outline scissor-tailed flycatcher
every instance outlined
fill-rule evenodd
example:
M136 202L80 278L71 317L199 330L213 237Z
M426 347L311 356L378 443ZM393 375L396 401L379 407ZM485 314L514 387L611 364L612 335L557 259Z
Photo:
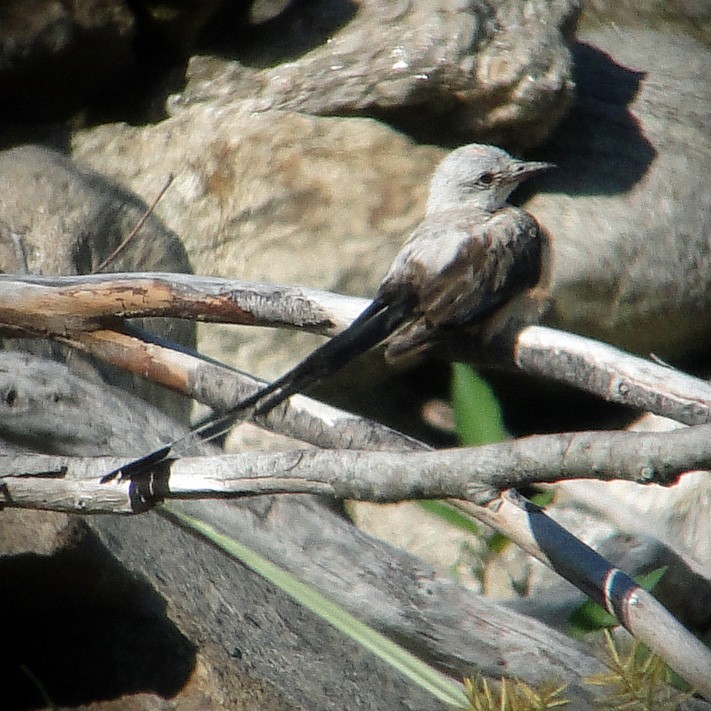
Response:
M286 374L241 402L228 412L216 415L199 426L196 433L229 423L241 412L254 408L254 415L264 414L288 398L340 369L354 358L386 340L386 357L391 360L428 347L449 331L482 324L513 297L536 284L540 278L542 265L542 240L537 221L525 210L507 204L508 195L527 177L553 166L548 163L519 161L495 146L472 144L455 149L440 164L432 177L425 216L394 260L373 301L346 330L318 348ZM172 445L167 445L107 475L105 481L119 474L124 478L133 476L168 458Z

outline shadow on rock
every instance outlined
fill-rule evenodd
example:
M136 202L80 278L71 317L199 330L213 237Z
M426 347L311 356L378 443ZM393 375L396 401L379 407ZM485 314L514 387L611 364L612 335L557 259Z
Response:
M627 192L643 179L657 155L657 151L645 135L639 120L632 111L632 105L646 76L645 72L636 71L615 62L612 57L597 47L581 42L573 47L576 99L572 109L550 141L539 154L556 164L559 169L541 177L535 184L537 192L563 192L569 195L610 195ZM526 186L518 193L525 196Z
M57 706L72 706L144 691L171 699L186 683L195 665L195 648L167 617L165 601L146 583L131 576L118 565L93 534L85 530L80 541L49 556L28 553L0 558L0 607L3 611L3 643L0 647L0 666L3 670L3 708L20 710L47 706L47 697Z

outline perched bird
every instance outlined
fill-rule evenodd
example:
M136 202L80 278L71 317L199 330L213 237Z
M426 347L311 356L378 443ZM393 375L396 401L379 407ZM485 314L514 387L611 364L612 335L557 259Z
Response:
M294 394L337 371L359 355L386 340L386 358L394 360L429 347L449 331L483 324L514 297L539 282L542 265L542 237L536 220L525 210L506 204L510 193L526 178L554 166L548 163L519 161L498 147L471 143L452 151L438 166L432 178L424 217L395 258L371 303L346 330L318 348L283 376L262 388L227 412L216 414L198 427L196 433L232 422L238 414L254 407L254 415L264 414ZM107 475L102 482L118 476L129 478L168 458L172 445L167 445Z

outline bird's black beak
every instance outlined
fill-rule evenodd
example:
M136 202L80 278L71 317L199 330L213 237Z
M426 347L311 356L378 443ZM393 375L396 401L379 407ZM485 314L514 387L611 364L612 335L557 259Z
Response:
M532 161L528 162L522 161L515 165L512 171L512 178L519 181L538 173L558 167L555 164L547 162L540 162Z

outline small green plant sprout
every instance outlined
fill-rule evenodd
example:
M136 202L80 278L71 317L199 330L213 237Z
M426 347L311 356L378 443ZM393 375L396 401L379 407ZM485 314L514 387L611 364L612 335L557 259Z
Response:
M530 686L524 682L518 680L502 679L497 688L485 678L480 675L472 679L465 679L464 683L468 704L465 708L469 711L542 711L546 709L558 708L569 704L568 700L561 695L567 685L543 684L536 688Z
M586 682L590 684L607 687L610 693L608 698L598 703L598 708L608 711L675 711L691 694L678 691L669 685L670 671L662 658L654 654L635 639L627 653L622 653L609 631L604 631L608 672L588 678Z
M503 416L499 402L489 386L470 366L459 363L452 364L451 399L459 441L464 446L474 446L504 441L509 437L503 422Z

